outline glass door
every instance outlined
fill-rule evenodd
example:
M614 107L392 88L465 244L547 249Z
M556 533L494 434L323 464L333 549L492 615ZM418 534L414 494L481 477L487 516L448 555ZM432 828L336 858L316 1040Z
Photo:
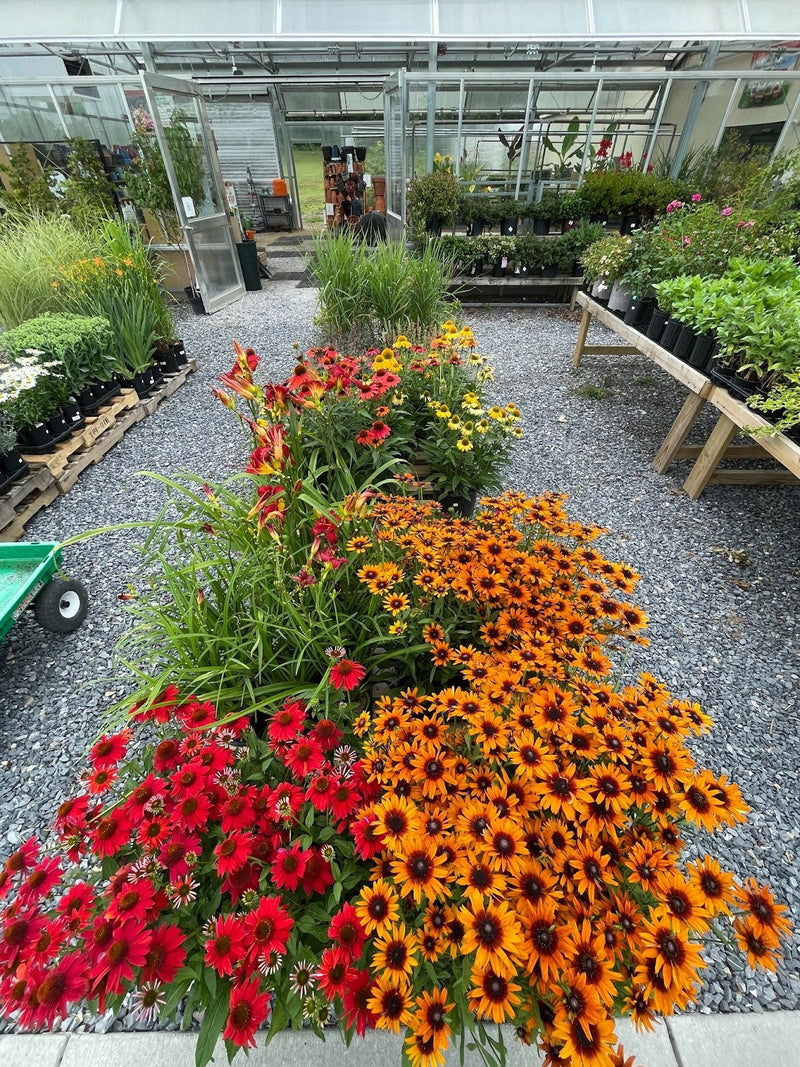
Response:
M403 239L405 220L406 182L406 149L405 140L406 118L406 94L405 71L401 70L384 81L384 107L386 179L386 205L387 227L394 239Z
M142 81L157 140L162 154L180 224L185 235L197 282L206 312L212 313L241 297L245 289L231 226L231 219L214 143L200 93L193 84L174 78L143 73Z

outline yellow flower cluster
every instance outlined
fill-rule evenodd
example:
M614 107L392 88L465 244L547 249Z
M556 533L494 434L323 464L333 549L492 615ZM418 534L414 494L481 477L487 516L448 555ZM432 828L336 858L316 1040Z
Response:
M385 371L395 373L399 373L402 369L401 363L396 359L393 351L388 348L384 348L374 360L372 364L372 368L374 372Z

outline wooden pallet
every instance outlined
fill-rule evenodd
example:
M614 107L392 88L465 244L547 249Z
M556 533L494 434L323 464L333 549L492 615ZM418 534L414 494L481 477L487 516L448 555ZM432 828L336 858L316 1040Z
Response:
M190 374L196 371L198 365L196 360L190 360L178 373L165 379L164 385L155 393L140 402L146 415L152 415L163 401L169 397L186 382Z
M136 406L124 412L89 446L75 453L64 469L54 476L59 495L64 495L74 486L82 472L90 466L99 463L102 459L122 438L129 429L145 417L145 412L141 405Z
M130 409L135 409L140 403L136 390L130 389L122 392L99 410L96 416L87 417L84 427L56 446L53 452L36 455L23 453L23 457L31 468L47 468L56 479L65 471L73 456L90 448L94 442L110 429L124 412Z
M58 490L54 482L53 475L47 467L39 467L11 486L8 492L0 496L0 542L16 541L23 535L25 525L35 514L58 496Z
M0 496L0 542L16 541L25 535L25 526L36 513L73 487L85 469L99 462L122 438L132 426L154 412L161 402L173 394L197 368L197 360L192 360L175 375L169 377L159 391L149 398L141 401L135 390L125 390L100 410L96 416L87 419L85 427L57 446L52 454L24 456L31 468L31 473L13 485L6 494Z

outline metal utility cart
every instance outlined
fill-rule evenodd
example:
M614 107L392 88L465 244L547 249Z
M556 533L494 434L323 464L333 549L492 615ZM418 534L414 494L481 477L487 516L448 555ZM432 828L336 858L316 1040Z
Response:
M54 576L61 563L61 549L57 543L22 543L0 544L0 640L5 637L27 607L32 604L37 622L45 629L55 633L69 633L78 628L88 613L88 593L81 581Z

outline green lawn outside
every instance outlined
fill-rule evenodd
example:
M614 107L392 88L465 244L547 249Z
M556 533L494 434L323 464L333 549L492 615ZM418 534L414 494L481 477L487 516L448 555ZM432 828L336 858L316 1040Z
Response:
M323 214L325 207L325 194L323 180L323 159L321 150L295 147L294 156L300 203L305 229L318 233L323 227Z

